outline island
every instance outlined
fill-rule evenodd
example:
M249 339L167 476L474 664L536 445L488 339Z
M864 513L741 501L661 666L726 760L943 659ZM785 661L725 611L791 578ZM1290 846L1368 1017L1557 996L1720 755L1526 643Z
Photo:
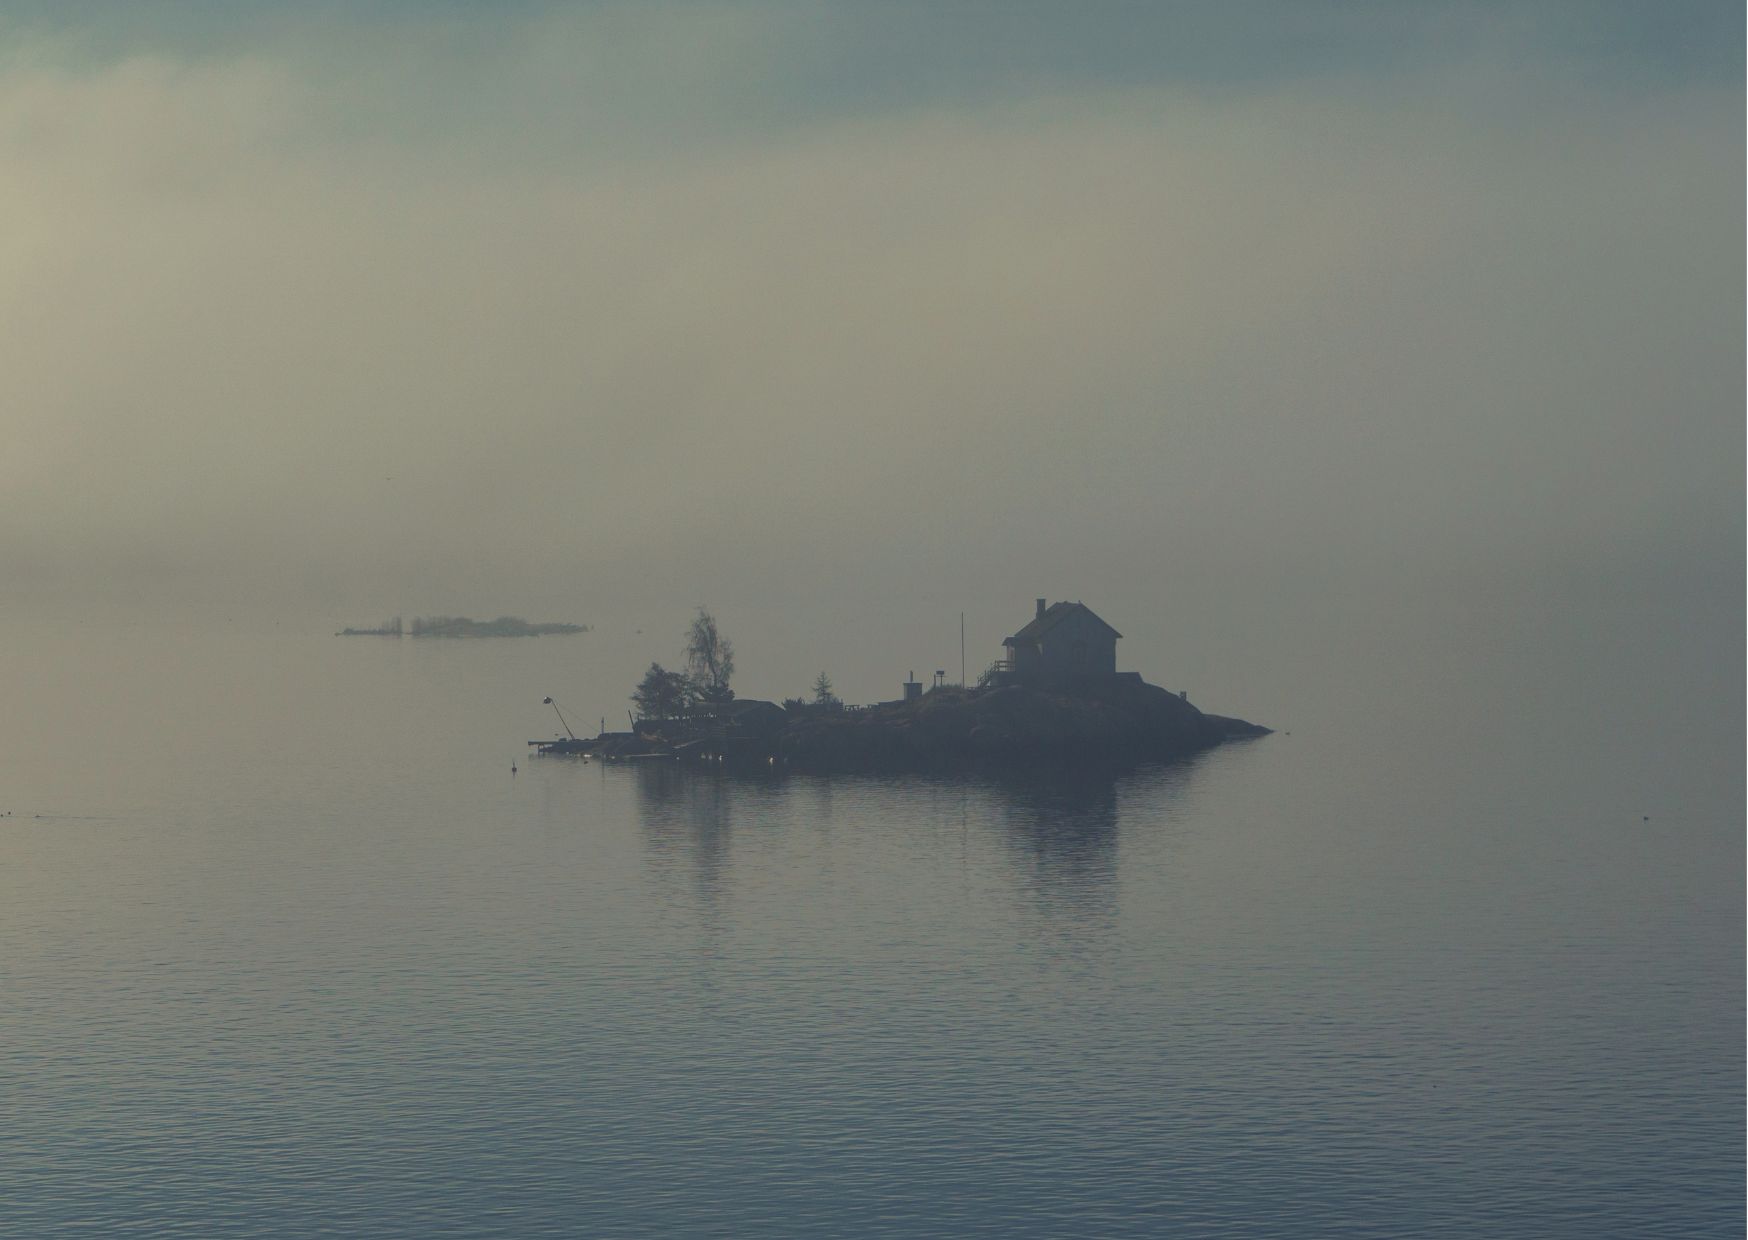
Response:
M1172 692L1114 667L1117 632L1080 602L1048 605L1039 598L1034 620L1005 641L1006 656L989 667L974 686L946 684L941 672L927 689L911 675L899 699L866 706L847 706L833 695L829 678L821 672L812 701L795 698L782 703L733 697L721 668L732 670L732 649L716 635L714 621L702 608L688 652L688 667L713 665L696 657L699 623L705 622L718 677L665 671L653 663L633 699L643 712L628 731L528 742L540 754L592 755L607 760L674 760L816 772L936 772L1038 766L1123 766L1180 758L1229 741L1270 735L1270 729L1244 720L1201 711L1184 691Z
M345 628L337 636L408 636L416 638L433 638L531 637L545 635L589 632L589 626L569 623L532 623L519 617L503 616L487 621L480 621L465 617L417 617L405 625L398 616L374 628Z

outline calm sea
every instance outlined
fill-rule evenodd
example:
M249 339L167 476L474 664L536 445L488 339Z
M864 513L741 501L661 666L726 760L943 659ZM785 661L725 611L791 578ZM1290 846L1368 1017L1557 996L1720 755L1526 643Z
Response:
M335 638L315 626L11 623L0 662L0 1047L0 1234L195 1236L1740 1236L1744 1227L1743 746L1739 615L1651 604L1311 625L1292 654L1206 685L1205 703L1282 729L1178 765L1092 779L737 778L526 757L521 742L553 732L552 693L591 731L653 655L628 634L465 642Z

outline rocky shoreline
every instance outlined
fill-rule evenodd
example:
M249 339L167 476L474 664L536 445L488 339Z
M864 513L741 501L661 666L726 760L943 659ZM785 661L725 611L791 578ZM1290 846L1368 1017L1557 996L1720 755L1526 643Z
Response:
M568 742L536 744L543 752L591 754L607 760L660 758L780 767L801 772L944 772L1036 766L1127 765L1182 757L1233 740L1268 735L1271 729L1243 720L1205 713L1182 697L1130 674L1068 692L1050 692L1014 685L990 689L939 687L913 700L855 709L786 709L766 702L737 702L719 716L640 721L633 731Z

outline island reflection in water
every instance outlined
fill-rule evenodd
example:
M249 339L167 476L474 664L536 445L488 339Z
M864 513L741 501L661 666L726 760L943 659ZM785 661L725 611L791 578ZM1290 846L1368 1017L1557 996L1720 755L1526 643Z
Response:
M1196 759L1123 771L1114 769L951 776L793 775L727 772L668 762L641 763L624 772L635 781L637 813L651 869L669 879L684 877L700 910L713 916L739 886L759 887L742 869L767 848L783 848L785 867L809 850L829 852L829 837L836 832L893 832L884 851L905 854L903 863L935 875L957 872L991 880L1060 932L1091 935L1114 918L1119 887L1120 814L1131 826L1173 818ZM866 864L869 841L863 839L859 864Z

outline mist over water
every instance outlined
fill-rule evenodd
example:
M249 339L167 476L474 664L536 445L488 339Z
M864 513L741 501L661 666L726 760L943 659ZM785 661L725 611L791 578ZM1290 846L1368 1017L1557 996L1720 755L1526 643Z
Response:
M1272 684L1234 676L1237 703L1282 731L1174 765L1078 779L727 778L678 768L533 760L521 744L558 726L541 697L559 687L573 725L622 699L657 634L418 642L218 626L14 631L4 650L11 699L0 747L0 932L8 946L0 1062L10 1119L0 1147L9 1224L38 1235L84 1226L152 1234L759 1234L1724 1235L1740 1231L1742 943L1739 669L1714 666L1687 642L1696 613L1658 606L1496 616L1307 633L1307 654Z

